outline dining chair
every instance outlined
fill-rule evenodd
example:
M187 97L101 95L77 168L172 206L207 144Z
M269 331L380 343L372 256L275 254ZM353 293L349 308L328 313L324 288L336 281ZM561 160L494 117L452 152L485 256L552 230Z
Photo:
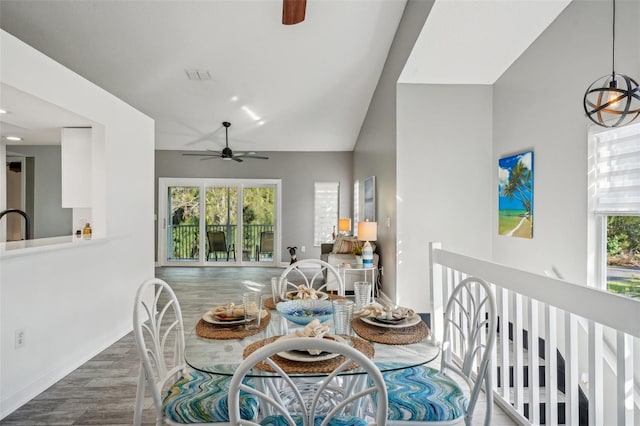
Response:
M155 410L156 424L188 424L199 423L220 425L228 422L228 393L231 377L214 375L186 368L184 353L185 342L182 316L180 306L175 294L168 284L160 279L155 278L144 281L136 293L133 317L134 336L141 361L138 379L133 425L140 425L146 388L150 389ZM248 395L242 395L240 403L243 417L252 418L257 415L257 399Z
M226 260L228 261L230 256L230 252L232 253L235 261L235 250L232 250L233 245L227 245L226 240L226 236L224 231L208 231L207 234L208 242L209 248L208 246L207 261L213 253L217 262L218 258L218 253L222 252L226 254Z
M260 255L263 253L268 253L273 255L274 249L274 231L265 231L260 233L259 245L256 246L256 261L260 261Z
M327 292L330 291L336 291L339 296L345 296L345 286L341 276L337 269L328 263L319 259L303 259L289 265L283 272L280 277L286 279L289 285L295 287L300 284L304 284L308 287Z
M364 426L369 425L384 426L386 422L388 398L387 392L381 372L369 358L351 345L328 339L302 337L277 340L258 349L246 357L238 367L231 381L229 395L229 418L233 425L292 426ZM337 355L342 357L335 369L321 378L317 373L311 378L289 376L277 361L277 355L282 352L315 350ZM241 391L251 394L259 399L260 411L266 415L258 422L241 419ZM269 366L277 377L266 377L261 380L267 385L259 388L242 382L257 369L264 369L265 364ZM362 374L351 376L338 376L355 362ZM357 386L344 385L344 378L352 380ZM281 382L275 393L268 390L276 388L275 381ZM286 390L291 400L280 397Z
M493 405L491 370L491 356L496 337L497 319L495 300L491 288L483 280L473 277L469 277L460 282L453 290L446 306L444 318L444 332L442 344L441 370L423 366L385 372L383 375L389 396L389 425L454 424L463 421L471 426L474 410L484 382L486 399L485 425L490 425ZM467 392L453 378L453 372L469 386Z

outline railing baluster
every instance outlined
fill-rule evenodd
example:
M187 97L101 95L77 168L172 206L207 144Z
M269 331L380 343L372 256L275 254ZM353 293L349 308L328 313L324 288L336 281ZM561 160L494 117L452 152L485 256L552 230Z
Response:
M529 410L529 419L531 424L540 424L539 405L540 402L539 397L539 353L538 342L539 330L538 306L538 302L532 298L528 298L528 360L529 364L528 369Z
M565 399L566 424L571 425L578 424L579 420L579 379L578 364L579 360L578 355L577 326L577 317L573 314L569 312L565 312Z
M617 331L617 338L617 424L623 425L634 425L634 360L633 337L623 332Z
M547 425L558 425L558 397L557 364L557 332L556 327L557 321L556 308L547 304L545 306L545 332L546 336L545 347L545 363L546 411L545 419Z
M523 356L523 329L522 306L522 296L518 293L514 292L512 296L513 298L513 328L514 374L514 405L517 411L523 413L524 403L524 387Z
M446 277L444 269L440 264L431 262L430 276L430 280L432 284L431 294L432 300L432 312L433 318L431 319L432 331L438 342L441 342L443 337L444 299L443 291L446 291ZM429 243L429 250L430 256L434 248L441 248L441 243Z
M503 288L497 288L498 298L498 306L500 333L499 332L500 354L500 358L499 362L501 367L500 382L502 386L502 395L504 399L510 401L509 370L509 314L509 291Z
M602 325L592 320L588 320L588 344L589 366L588 388L589 400L589 426L604 425L603 406L603 367L602 350L603 334Z

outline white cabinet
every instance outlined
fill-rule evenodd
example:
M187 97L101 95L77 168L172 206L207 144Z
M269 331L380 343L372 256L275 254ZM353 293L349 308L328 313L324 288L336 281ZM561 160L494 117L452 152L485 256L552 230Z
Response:
M92 185L92 128L63 128L61 142L62 182L62 208L87 208L91 207L92 195L91 191Z

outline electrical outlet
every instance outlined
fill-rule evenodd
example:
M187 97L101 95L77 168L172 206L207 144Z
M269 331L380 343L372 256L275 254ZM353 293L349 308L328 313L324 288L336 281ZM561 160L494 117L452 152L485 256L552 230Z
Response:
M25 345L26 334L25 329L16 329L15 332L15 347L16 349L21 348Z
M301 246L301 251L303 254L306 250L306 247L305 246Z

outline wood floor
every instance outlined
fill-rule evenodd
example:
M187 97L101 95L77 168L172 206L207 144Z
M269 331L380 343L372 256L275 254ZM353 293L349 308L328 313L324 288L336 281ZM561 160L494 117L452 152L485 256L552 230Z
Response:
M139 360L132 333L120 340L1 421L1 425L130 425L132 422L139 365ZM202 314L211 308L215 300L231 298L236 300L246 288L261 288L265 294L270 294L270 278L281 273L282 269L261 267L239 268L224 267L192 268L156 268L156 276L168 282L176 293L181 305L186 333L190 333ZM514 423L496 407L494 411L492 425L513 425ZM150 425L155 422L151 400L147 397L142 423ZM484 401L480 401L474 424L482 424Z

